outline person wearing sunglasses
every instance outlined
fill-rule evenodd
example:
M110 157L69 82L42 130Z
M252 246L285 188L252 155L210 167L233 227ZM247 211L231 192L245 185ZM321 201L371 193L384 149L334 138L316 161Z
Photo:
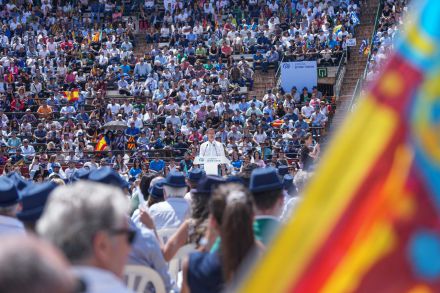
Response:
M132 292L122 283L123 271L131 246L135 238L135 231L129 228L127 217L129 206L128 200L119 189L101 184L83 181L79 181L72 185L57 188L51 195L44 212L37 225L37 233L62 251L71 264L76 275L85 282L86 293L115 292L121 293Z

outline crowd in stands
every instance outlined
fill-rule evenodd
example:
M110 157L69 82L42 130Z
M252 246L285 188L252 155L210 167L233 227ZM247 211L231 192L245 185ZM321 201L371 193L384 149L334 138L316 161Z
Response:
M372 41L372 49L368 64L366 79L367 82L371 82L377 75L382 67L386 62L394 49L394 42L399 33L400 28L403 23L404 18L408 9L408 0L388 0L390 1L385 1L383 9L380 17L375 35Z
M3 24L0 33L0 162L5 176L0 176L0 235L16 233L29 236L0 242L0 292L34 292L28 287L41 292L130 292L121 280L126 265L140 265L150 268L159 275L167 291L198 292L219 292L234 281L242 264L252 250L258 256L270 242L274 232L294 211L299 202L303 186L313 171L320 154L320 140L330 122L334 110L332 93L313 88L270 88L262 95L252 95L255 71L273 75L282 60L316 60L323 66L337 65L359 19L359 1L350 0L288 1L281 0L217 1L159 0L131 1L72 1L10 1L0 5L0 12ZM223 147L231 163L221 165L218 176L208 176L193 161L209 131ZM14 257L13 245L23 248L23 255L32 257ZM45 267L32 265L31 260L49 259ZM49 248L44 243L28 235L38 235L54 246ZM179 256L178 270L173 272L171 263ZM26 268L15 275L14 268Z
M278 165L287 158L297 158L307 131L318 137L323 131L312 129L326 126L333 110L331 93L322 93L316 88L293 89L272 88L263 96L249 96L255 71L273 69L285 56L299 60L314 58L321 53L321 61L331 66L337 59L333 53L341 50L357 22L360 8L357 1L216 1L115 1L57 1L13 2L0 5L3 24L0 34L0 72L3 77L0 83L0 112L2 131L0 135L0 165L4 165L4 173L15 171L39 180L49 176L59 165L61 178L68 179L76 169L84 167L93 169L101 165L112 166L132 182L144 171L166 172L174 168L187 172L201 142L206 139L205 130L212 127L234 162L224 170L226 174L234 174L247 164L255 161L262 165ZM136 54L136 30L153 43L152 49ZM126 129L105 128L108 122L126 123Z

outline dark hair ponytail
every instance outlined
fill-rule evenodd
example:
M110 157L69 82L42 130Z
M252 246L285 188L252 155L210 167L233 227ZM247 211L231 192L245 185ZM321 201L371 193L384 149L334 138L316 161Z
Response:
M252 197L247 189L241 185L235 184L220 185L214 192L210 207L213 215L220 228L221 242L221 246L220 251L225 282L228 282L232 280L240 265L251 250L255 244L255 240L253 230L253 220L254 214Z

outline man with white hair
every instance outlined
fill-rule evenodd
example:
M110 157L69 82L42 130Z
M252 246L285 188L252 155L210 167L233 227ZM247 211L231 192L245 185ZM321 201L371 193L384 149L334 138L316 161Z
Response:
M188 202L183 198L187 191L187 187L185 177L182 172L171 171L167 176L163 185L165 201L157 203L151 206L149 210L150 216L154 220L157 230L165 228L178 228L182 223L190 214L190 208Z
M52 193L42 217L37 224L37 233L49 241L61 250L72 264L74 272L85 282L88 293L118 293L131 292L122 282L123 271L135 234L128 226L127 217L129 206L128 201L121 190L100 184L80 181L72 185L58 188Z
M3 236L11 234L24 234L25 230L23 225L16 217L17 210L19 197L18 192L16 186L12 180L5 176L1 176L0 179L0 236Z

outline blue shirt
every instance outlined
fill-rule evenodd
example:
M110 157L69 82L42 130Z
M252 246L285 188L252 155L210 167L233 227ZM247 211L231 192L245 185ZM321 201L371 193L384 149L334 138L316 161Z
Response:
M239 103L238 108L239 108L241 112L246 112L249 107L249 104L247 102L243 103L241 103L243 102Z
M238 160L236 161L232 161L231 163L233 167L237 168L241 168L242 164L242 160Z
M296 122L295 120L294 127L295 128L297 128L298 127L304 130L306 130L310 127L309 126L303 119L302 121L298 120Z
M222 292L224 288L224 283L221 262L218 252L210 253L195 252L189 255L188 266L188 273L187 277L188 285L192 293L217 292Z
M130 128L127 128L125 132L126 134L127 135L132 136L136 136L140 134L140 132L139 128L133 127L135 128L128 127Z
M163 170L165 166L165 162L164 161L159 159L158 161L154 160L150 162L149 167L150 170L155 170L153 171L159 172Z
M89 121L89 117L87 113L78 113L76 117L77 120L81 118L85 123L88 123Z
M128 74L131 68L130 65L126 64L128 65L121 65L120 68L122 69L123 73L127 73Z
M128 264L140 265L149 267L156 271L161 277L165 284L166 292L170 292L173 286L170 276L168 272L168 265L165 261L159 245L157 239L152 231L145 227L140 224L138 226L129 218L129 224L130 228L136 231L136 236L134 241L131 247L132 248L128 257Z
M140 168L136 168L132 167L129 172L129 174L130 176L136 178L140 173L141 175L142 170Z

